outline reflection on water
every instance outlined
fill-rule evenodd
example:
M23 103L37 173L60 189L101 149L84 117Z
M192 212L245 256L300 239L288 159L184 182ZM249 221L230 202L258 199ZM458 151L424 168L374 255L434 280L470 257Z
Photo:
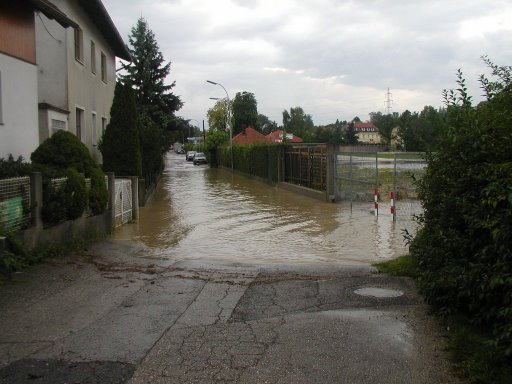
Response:
M126 225L116 230L114 238L136 240L149 247L150 256L175 260L208 258L229 260L241 262L334 262L351 263L370 262L391 258L407 252L401 232L402 222L393 223L389 215L373 216L373 202L356 205L324 203L237 175L233 175L228 171L193 165L185 161L184 156L171 153L166 157L166 171L152 199L140 212L140 218L137 223Z

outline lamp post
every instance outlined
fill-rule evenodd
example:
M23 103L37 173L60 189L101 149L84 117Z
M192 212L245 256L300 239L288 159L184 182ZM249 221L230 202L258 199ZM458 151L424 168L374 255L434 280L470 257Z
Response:
M199 121L196 119L188 119L191 121L196 121L197 123L197 128L200 130L199 124L200 125ZM191 135L190 132L190 123L189 125L189 139Z
M227 117L227 122L230 135L230 144L231 160L231 164L232 172L234 172L233 150L232 141L232 129L230 115L230 101L229 96L227 91L223 85L214 81L206 80L208 83L222 87L226 94L227 100L227 104L226 109L227 109L226 113Z

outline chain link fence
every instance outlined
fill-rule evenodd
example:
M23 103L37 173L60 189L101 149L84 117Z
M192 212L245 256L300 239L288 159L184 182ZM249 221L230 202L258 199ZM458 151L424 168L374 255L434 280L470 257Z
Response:
M375 192L377 192L378 216L388 216L392 220L406 223L405 228L415 228L414 217L423 211L418 196L414 181L422 177L426 167L426 163L421 153L403 152L398 153L382 152L367 153L349 152L340 152L335 155L335 194L337 201L368 202L370 208L375 210Z
M30 194L30 177L25 177L5 179L0 180L0 233L10 233L25 228L30 224L31 220L30 203L31 199Z

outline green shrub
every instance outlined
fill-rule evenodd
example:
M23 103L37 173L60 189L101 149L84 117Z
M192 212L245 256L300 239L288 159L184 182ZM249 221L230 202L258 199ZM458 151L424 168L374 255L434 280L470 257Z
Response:
M103 172L99 169L93 169L90 176L91 182L89 193L89 207L93 215L101 214L106 210L108 199L108 194L107 187L105 181L105 176Z
M420 218L421 227L411 244L410 250L413 257L417 258L420 271L419 284L428 301L439 313L448 315L461 314L472 322L475 327L489 329L492 337L487 347L497 367L512 364L512 91L512 67L497 67L485 59L497 80L491 82L482 76L480 80L487 95L487 100L476 107L472 106L462 74L458 75L459 90L445 93L447 108L447 124L437 152L427 154L428 167L418 186L419 195L425 211Z
M65 200L67 219L69 220L73 220L80 217L83 213L87 205L88 201L87 189L86 187L85 178L74 169L70 168L66 173L67 180L63 189L65 194Z
M87 148L75 135L67 131L59 130L41 144L31 155L32 163L42 165L61 170L65 170L71 167L75 168L79 172L88 176L93 168L97 167L94 161L91 157Z
M31 164L24 162L23 156L19 156L15 161L11 153L7 159L0 158L0 178L9 178L25 176L29 175L32 170Z
M50 226L67 220L66 198L64 188L58 188L53 185L50 177L43 177L43 204L41 210L42 219L45 226Z

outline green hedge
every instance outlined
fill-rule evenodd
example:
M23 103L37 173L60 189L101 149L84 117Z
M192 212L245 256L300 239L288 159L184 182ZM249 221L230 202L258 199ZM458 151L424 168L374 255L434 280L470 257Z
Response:
M412 242L410 249L412 256L417 258L420 271L420 286L430 304L441 314L463 316L471 321L474 326L490 333L489 343L485 346L493 360L488 365L498 372L512 365L512 75L511 67L497 67L488 63L498 80L493 83L481 77L482 88L487 91L487 101L474 108L466 90L465 81L459 72L459 90L445 93L448 110L448 123L438 151L427 156L428 167L423 177L418 183L419 195L424 207L424 213L420 218L421 227ZM480 382L500 382L489 379Z
M249 145L233 145L233 156L234 170L269 180L276 183L278 182L278 156L280 145L274 144L253 144ZM219 165L223 166L227 168L231 168L231 149L229 145L219 148L218 157Z

